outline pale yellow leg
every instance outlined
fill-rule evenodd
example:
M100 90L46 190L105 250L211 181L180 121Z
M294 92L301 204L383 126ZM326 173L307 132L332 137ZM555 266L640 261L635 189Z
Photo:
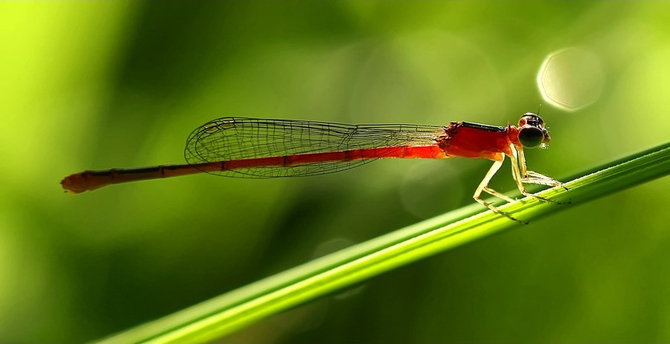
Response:
M507 196L488 187L488 185L493 176L494 176L503 164L503 160L499 161L495 161L487 173L478 186L472 198L477 202L485 206L491 210L497 213L505 216L515 221L521 221L502 211L501 211L492 204L487 202L480 198L482 192L488 193L496 197L498 197L508 202L514 202L515 200Z
M520 171L521 183L532 184L536 184L550 186L562 186L561 182L552 178L533 171L528 171L527 168L525 156L523 150L516 150L516 147L512 146L513 152L518 152L518 164Z
M517 150L515 146L511 144L512 155L510 158L512 161L512 169L513 177L521 194L525 196L534 198L554 203L561 203L546 198L529 193L523 184L528 183L552 186L562 186L561 182L532 171L528 171L526 165L525 157L522 150Z

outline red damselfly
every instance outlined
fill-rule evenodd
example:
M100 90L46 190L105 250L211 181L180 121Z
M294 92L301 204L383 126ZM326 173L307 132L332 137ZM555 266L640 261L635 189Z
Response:
M476 201L494 211L515 219L498 210L494 205L479 198L485 192L509 202L513 199L488 187L489 182L502 165L506 156L511 159L513 176L521 195L547 200L528 193L524 185L528 183L552 186L561 186L559 181L527 169L523 149L543 146L551 140L542 118L533 113L527 113L521 116L518 125L496 126L466 122L452 122L446 126L431 126L408 124L354 125L313 121L265 119L237 117L225 117L213 120L195 129L188 137L184 154L188 164L168 165L130 169L113 169L101 171L86 171L68 176L60 182L68 192L77 193L92 190L111 184L150 179L171 177L204 172L222 176L246 178L264 178L310 176L342 171L382 158L417 158L440 159L458 157L490 159L494 163L476 189L473 197Z

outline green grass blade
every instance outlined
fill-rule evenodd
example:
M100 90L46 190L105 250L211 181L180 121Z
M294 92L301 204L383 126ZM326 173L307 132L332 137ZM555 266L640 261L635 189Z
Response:
M523 225L489 211L483 211L481 206L473 204L356 245L251 284L157 320L104 339L98 343L171 343L204 342L223 336L268 316L415 261L501 231ZM529 221L627 188L666 175L670 172L670 142L580 174L564 185L570 189L554 188L543 191L537 195L555 200L572 203L572 205L558 205L527 198L499 207L517 218Z

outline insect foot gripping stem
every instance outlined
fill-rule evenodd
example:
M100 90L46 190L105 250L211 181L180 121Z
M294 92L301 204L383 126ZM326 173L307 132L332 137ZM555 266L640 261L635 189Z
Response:
M511 144L510 147L511 155L509 155L512 163L512 175L517 185L518 189L523 196L528 197L555 204L565 204L565 202L556 201L530 193L525 188L524 184L534 184L555 187L560 186L567 190L560 181L533 171L527 170L525 155L523 149L518 148Z
M485 192L509 202L514 202L515 200L488 187L488 184L492 178L500 168L503 164L503 160L500 161L495 161L475 191L473 195L473 199L477 202L488 208L492 211L496 213L504 216L514 221L524 224L528 224L528 222L522 221L514 217L507 213L500 210L491 203L487 202L480 198L482 192Z

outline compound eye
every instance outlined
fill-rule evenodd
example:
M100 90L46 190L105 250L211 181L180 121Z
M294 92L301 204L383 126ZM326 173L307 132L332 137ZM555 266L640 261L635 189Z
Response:
M519 135L519 139L522 145L527 148L533 148L539 146L543 143L544 138L544 134L542 130L538 128L534 127L525 127L520 130Z

